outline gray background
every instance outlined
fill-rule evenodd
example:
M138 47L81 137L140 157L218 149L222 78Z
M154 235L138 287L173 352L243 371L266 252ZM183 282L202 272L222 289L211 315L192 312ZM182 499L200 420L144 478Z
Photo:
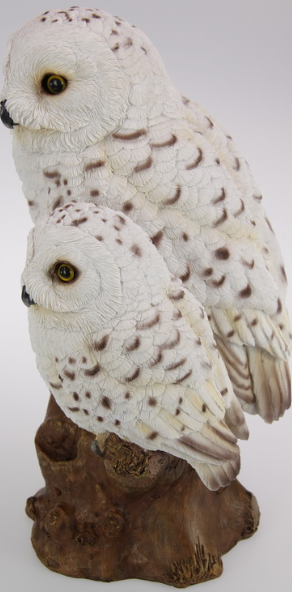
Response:
M278 236L286 262L287 275L292 282L291 239L292 198L290 186L291 156L291 106L292 4L290 0L104 0L98 7L119 15L145 31L160 51L168 71L183 94L203 104L232 135L251 166L265 199L264 204ZM1 287L0 291L1 339L1 455L0 484L1 490L0 585L8 591L24 590L50 592L109 590L142 590L147 592L163 590L162 584L134 580L109 584L66 578L47 570L37 559L30 545L31 521L23 514L26 497L34 494L43 484L34 449L34 435L45 414L48 393L37 372L28 337L26 310L20 299L20 275L24 264L26 236L32 225L11 156L11 139L8 129L0 126L1 214ZM251 539L239 544L223 558L224 572L220 579L201 584L200 590L223 592L257 592L261 590L287 592L291 590L292 532L291 489L292 411L276 424L269 426L256 417L247 417L251 435L248 443L241 443L242 459L241 482L257 496L262 514L259 532ZM7 39L12 33L30 19L48 9L69 7L52 1L16 0L5 3L0 22L0 59L2 63ZM291 312L291 291L288 297Z

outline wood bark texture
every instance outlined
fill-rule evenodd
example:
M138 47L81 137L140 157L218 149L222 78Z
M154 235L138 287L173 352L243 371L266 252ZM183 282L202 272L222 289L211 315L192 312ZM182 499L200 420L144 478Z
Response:
M200 480L196 472L187 462L165 453L146 451L111 434L106 441L103 456L99 455L94 435L81 429L65 416L51 396L45 420L36 433L36 447L40 465L46 486L27 500L26 512L33 520L32 543L38 557L49 569L71 577L108 581L136 578L161 582L177 587L185 587L220 576L223 570L221 556L228 551L239 541L250 537L257 529L259 521L259 509L255 497L236 480L227 487L215 492L209 491Z

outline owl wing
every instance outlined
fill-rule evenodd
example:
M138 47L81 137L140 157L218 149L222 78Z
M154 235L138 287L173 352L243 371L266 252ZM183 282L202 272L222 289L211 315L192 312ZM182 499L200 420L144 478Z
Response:
M162 450L186 460L195 468L203 481L212 490L228 484L239 472L239 452L236 435L247 438L247 429L242 411L234 395L228 375L216 347L206 315L196 299L179 283L173 284L169 292L161 302L154 307L143 302L142 313L138 316L123 316L110 331L105 326L102 333L91 334L87 341L87 350L91 352L93 382L98 392L102 394L101 401L94 410L94 416L103 418L103 427L147 449ZM79 394L93 388L84 382L76 388ZM63 388L73 388L64 379L64 367L58 369L62 379ZM96 432L96 425L91 424L91 430Z

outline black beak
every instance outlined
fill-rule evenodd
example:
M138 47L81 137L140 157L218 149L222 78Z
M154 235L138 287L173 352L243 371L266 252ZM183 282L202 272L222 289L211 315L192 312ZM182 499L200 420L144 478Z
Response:
M1 101L0 114L1 119L4 125L9 128L11 129L18 124L13 121L8 112L5 105L6 103L5 99L4 101Z
M26 291L26 286L23 286L22 291L22 300L24 304L28 307L32 306L30 305L35 305L36 303L31 299L29 295Z

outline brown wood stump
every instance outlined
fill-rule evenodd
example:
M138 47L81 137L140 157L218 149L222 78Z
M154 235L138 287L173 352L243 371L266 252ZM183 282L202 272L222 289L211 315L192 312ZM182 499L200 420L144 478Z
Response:
M103 457L97 455L94 435L79 428L66 417L51 396L46 417L36 434L36 450L46 486L27 500L26 512L34 521L32 532L32 543L38 557L49 569L68 576L106 581L136 578L161 582L178 587L185 587L220 576L223 570L221 556L228 551L239 541L250 537L257 529L259 521L259 509L255 497L236 480L231 485L216 492L210 492L187 462L165 453L146 451L111 434L106 441Z

